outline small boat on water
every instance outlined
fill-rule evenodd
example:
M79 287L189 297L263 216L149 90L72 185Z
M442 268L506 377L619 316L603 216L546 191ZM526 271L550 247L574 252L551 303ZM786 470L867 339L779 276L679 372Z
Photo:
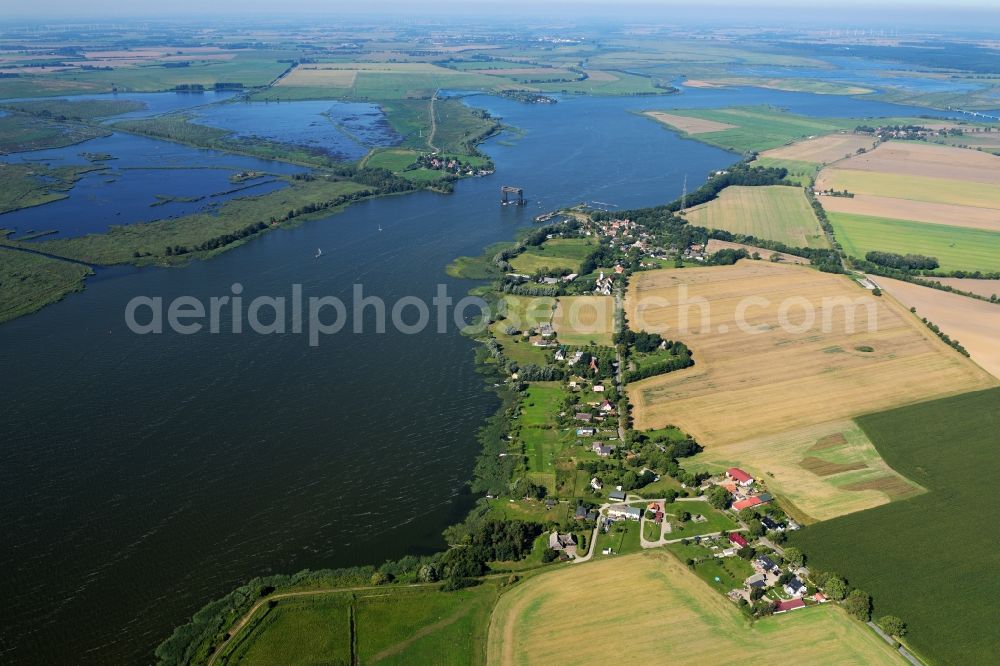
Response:
M323 253L321 248L317 248L317 252L316 253L315 258L319 258L321 257Z
M379 224L378 227L378 231L381 232L383 231L381 224Z

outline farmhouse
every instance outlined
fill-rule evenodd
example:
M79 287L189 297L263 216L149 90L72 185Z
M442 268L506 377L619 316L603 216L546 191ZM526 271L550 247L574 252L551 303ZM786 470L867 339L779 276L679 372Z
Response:
M739 468L734 467L726 470L726 477L732 480L742 487L746 487L751 486L754 482L753 477L746 472Z
M733 510L738 511L762 504L761 499L757 496L752 496L742 500L738 501L732 504Z
M787 612L805 607L805 602L801 599L794 599L792 600L776 602L774 612L775 614Z

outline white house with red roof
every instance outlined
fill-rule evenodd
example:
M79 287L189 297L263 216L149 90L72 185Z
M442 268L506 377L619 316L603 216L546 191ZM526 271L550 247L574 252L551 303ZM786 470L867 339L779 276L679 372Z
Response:
M754 482L753 477L743 470L739 468L734 467L726 470L726 477L732 480L741 486L746 487L751 486Z

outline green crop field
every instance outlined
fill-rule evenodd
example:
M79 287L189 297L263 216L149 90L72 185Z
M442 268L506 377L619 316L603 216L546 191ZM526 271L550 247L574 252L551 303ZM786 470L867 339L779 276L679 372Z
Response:
M996 655L998 637L993 611L1000 588L1000 552L996 547L995 521L1000 512L1000 500L990 486L995 473L1000 474L1000 452L996 445L1000 424L1000 389L991 389L919 404L866 416L856 420L889 465L931 492L905 500L809 526L791 539L807 553L811 567L835 571L874 596L875 615L896 614L909 624L908 643L933 663L992 663Z
M863 258L868 251L876 250L902 254L913 253L936 257L943 271L963 270L1000 271L1000 233L979 229L831 212L828 217L834 229L836 239L850 256Z
M720 229L764 239L781 242L794 247L829 247L828 241L803 191L797 187L780 186L750 187L735 186L724 189L717 199L688 210L684 216L691 224L712 229Z
M784 145L794 140L824 134L842 129L852 129L859 123L855 120L810 118L780 111L769 107L727 108L726 109L670 110L670 114L722 123L736 126L730 129L692 134L691 138L736 152L754 151L758 152Z
M467 664L483 663L485 653L485 638L490 614L497 595L496 585L485 583L478 586L452 592L441 592L436 587L367 589L279 599L273 607L263 609L242 634L235 636L222 654L222 664L340 664L365 663L404 664L412 663Z

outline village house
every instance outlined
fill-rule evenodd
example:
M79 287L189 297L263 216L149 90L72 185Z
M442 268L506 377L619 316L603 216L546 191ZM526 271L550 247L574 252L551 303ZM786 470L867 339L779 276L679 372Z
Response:
M766 587L766 577L762 573L757 573L745 579L745 586L749 589L759 588L762 589Z
M613 280L610 276L606 277L602 269L599 275L599 277L595 284L595 293L603 295L612 295Z
M783 526L772 519L768 516L762 516L760 521L765 530L770 531L775 531L780 532L784 531L784 526Z
M608 400L606 399L601 402L600 407L600 411L607 413L614 412L615 408L613 404Z
M596 432L596 428L578 428L576 431L576 435L579 437L589 437L593 436Z
M612 454L614 450L613 446L606 445L600 442L594 442L592 446L592 450L600 457L608 457Z
M562 348L559 348L555 353L554 357L555 361L564 361L566 357L565 358L565 353Z
M608 496L608 500L620 502L625 500L626 496L625 492L621 490L616 490L610 492Z
M753 477L746 472L739 468L734 467L728 469L726 472L726 477L738 484L739 486L746 487L753 485L754 481Z
M755 560L755 567L764 572L776 572L778 569L777 565L768 557L766 555L762 555Z
M603 481L597 477L593 477L589 485L596 491L600 491L603 487Z
M805 594L806 589L804 584L797 578L794 578L785 584L783 588L786 593L787 594L794 597L800 597Z
M565 534L560 534L554 531L550 533L549 540L549 548L556 551L565 552L570 558L575 557L576 551L576 545L573 539L573 535L569 533Z
M761 500L756 496L752 496L745 499L732 503L732 509L738 512L746 508L750 508L761 504Z
M744 537L740 534L735 532L729 534L729 540L736 545L742 548L747 547L749 544Z
M582 422L589 423L592 421L593 417L590 413L584 412L580 412L575 414L575 419Z

